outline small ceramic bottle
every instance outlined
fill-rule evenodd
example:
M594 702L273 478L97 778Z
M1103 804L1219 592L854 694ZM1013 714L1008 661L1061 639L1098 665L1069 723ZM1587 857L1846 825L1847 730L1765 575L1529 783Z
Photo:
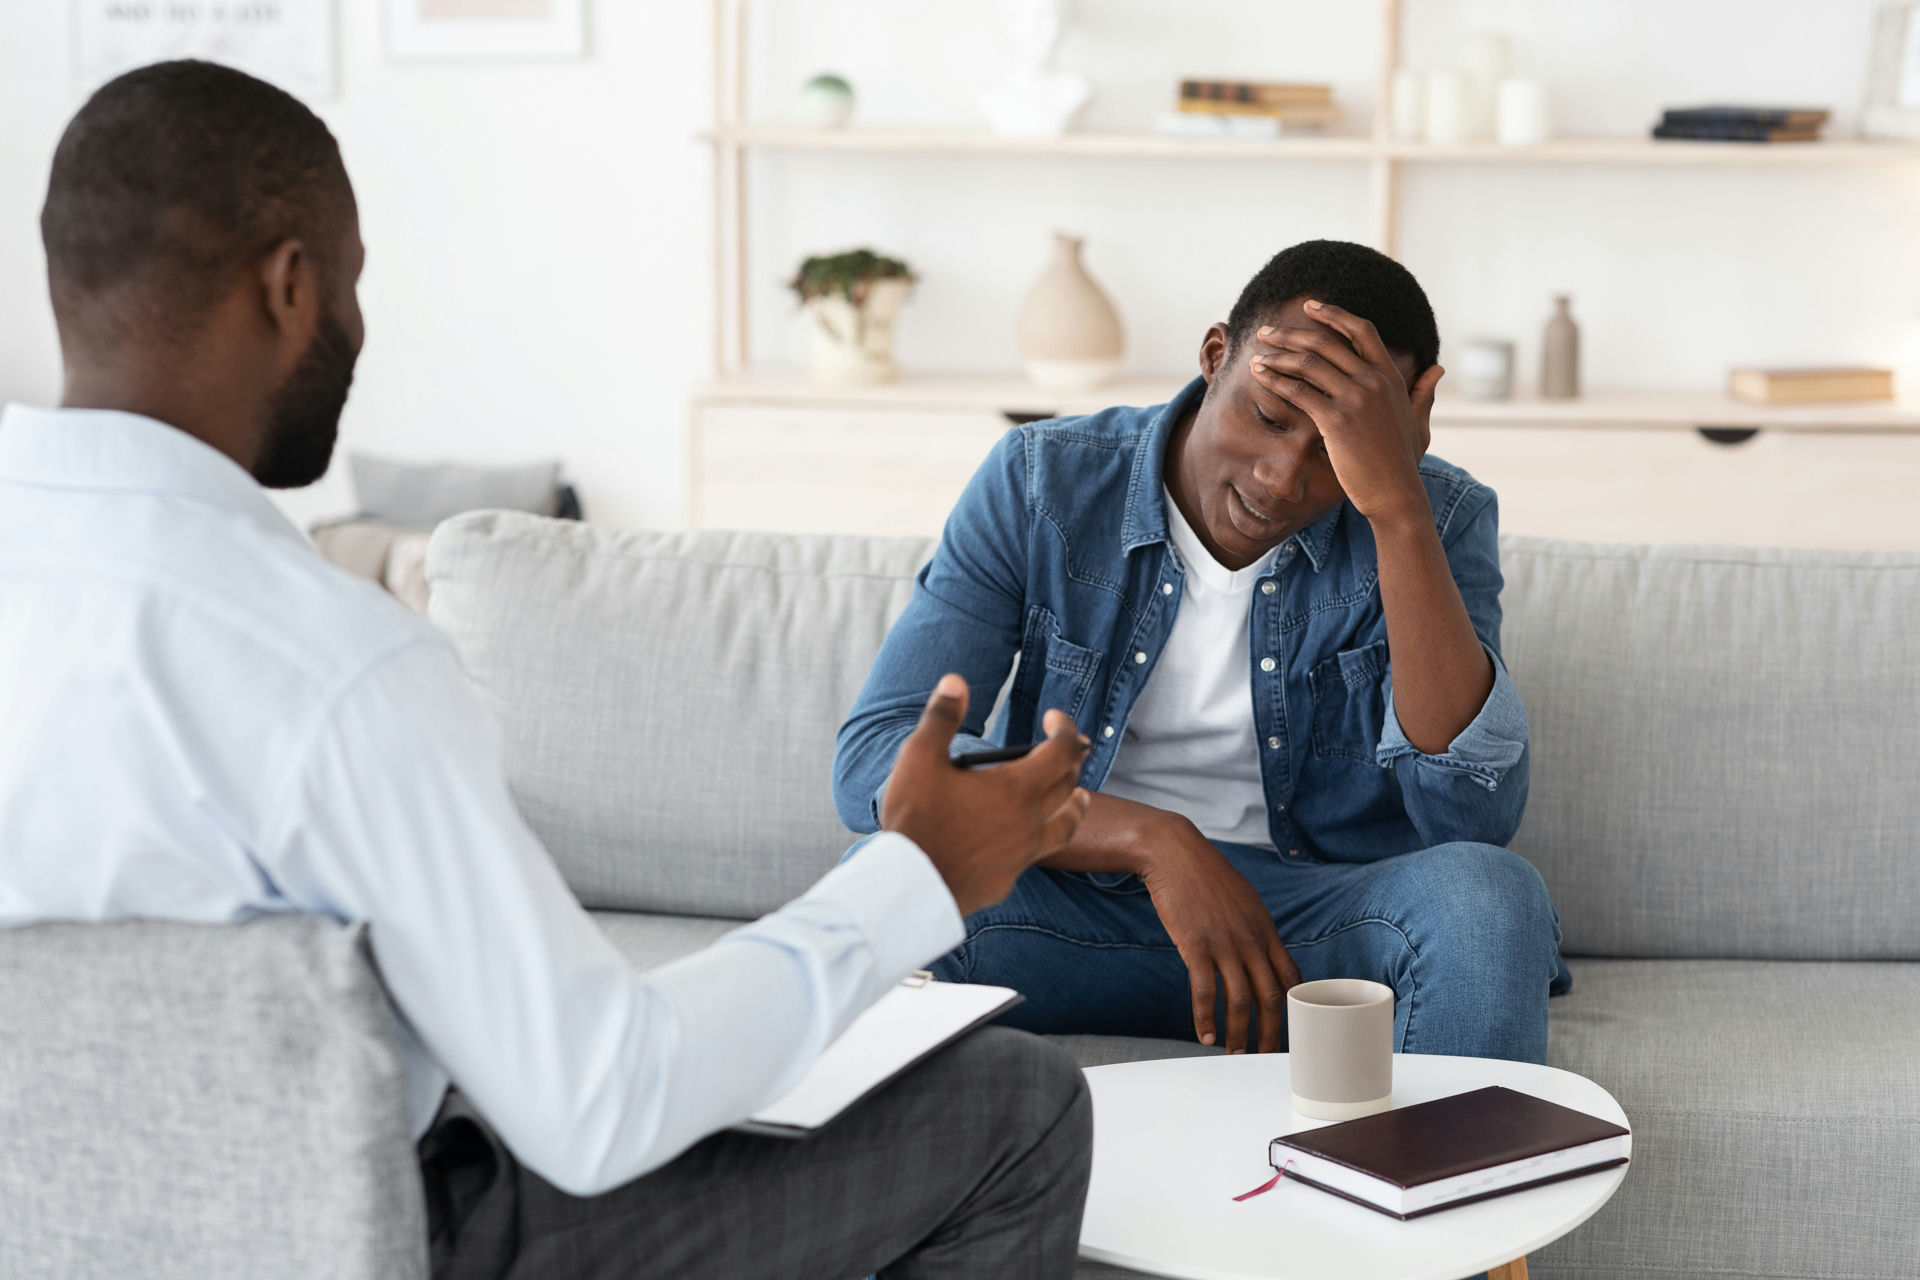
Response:
M1569 311L1570 298L1566 295L1555 295L1555 311L1545 327L1542 345L1542 370L1541 393L1544 399L1574 399L1579 397L1579 330Z
M1057 232L1055 257L1025 300L1019 318L1020 349L1030 378L1039 387L1058 390L1087 390L1102 384L1114 375L1123 352L1124 338L1119 316L1106 295L1085 271L1080 260L1081 239Z

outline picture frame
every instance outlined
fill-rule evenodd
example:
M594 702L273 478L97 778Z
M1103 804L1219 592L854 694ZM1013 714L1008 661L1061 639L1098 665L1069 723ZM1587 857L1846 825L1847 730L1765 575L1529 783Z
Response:
M278 0L270 4L132 4L109 0L68 0L74 88L83 95L123 72L155 62L180 58L199 58L234 67L310 101L331 99L336 92L333 0Z
M1867 82L1867 96L1862 113L1861 130L1864 137L1889 140L1920 140L1920 19L1920 0L1896 0L1882 5L1876 15Z
M553 59L581 58L585 53L585 0L385 0L388 54L398 60Z

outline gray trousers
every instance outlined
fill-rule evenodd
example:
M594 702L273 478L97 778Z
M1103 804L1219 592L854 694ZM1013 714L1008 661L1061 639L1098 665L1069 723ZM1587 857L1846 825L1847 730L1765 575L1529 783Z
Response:
M420 1145L435 1280L604 1280L662 1277L848 1280L875 1274L888 1279L1071 1277L1091 1163L1092 1110L1084 1078L1070 1057L1056 1046L1021 1032L989 1026L971 1034L886 1086L812 1137L798 1141L722 1132L703 1141L668 1164L612 1191L583 1199L563 1193L518 1164L463 1096L453 1092Z

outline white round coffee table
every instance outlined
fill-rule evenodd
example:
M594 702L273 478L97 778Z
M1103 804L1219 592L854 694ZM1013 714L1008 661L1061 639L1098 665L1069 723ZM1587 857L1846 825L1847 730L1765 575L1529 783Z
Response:
M1259 1186L1273 1175L1266 1156L1271 1137L1320 1125L1291 1110L1288 1056L1273 1054L1187 1058L1119 1064L1087 1069L1096 1120L1092 1177L1080 1244L1081 1257L1150 1274L1204 1280L1453 1280L1490 1270L1498 1277L1525 1277L1524 1256L1574 1229L1604 1205L1625 1178L1628 1165L1402 1222L1287 1178L1263 1195L1236 1204L1233 1197ZM1623 1110L1603 1088L1582 1076L1548 1067L1476 1058L1395 1055L1393 1100L1395 1107L1501 1084L1630 1127Z

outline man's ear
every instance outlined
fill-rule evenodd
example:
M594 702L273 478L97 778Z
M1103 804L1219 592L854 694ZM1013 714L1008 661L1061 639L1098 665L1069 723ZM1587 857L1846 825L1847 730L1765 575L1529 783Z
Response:
M321 306L317 265L301 240L290 238L274 246L260 262L258 276L262 302L262 313L277 346L291 365L305 352L319 326Z
M1227 359L1231 345L1227 328L1224 323L1216 323L1207 330L1201 347L1199 360L1201 375L1211 386L1216 375Z

